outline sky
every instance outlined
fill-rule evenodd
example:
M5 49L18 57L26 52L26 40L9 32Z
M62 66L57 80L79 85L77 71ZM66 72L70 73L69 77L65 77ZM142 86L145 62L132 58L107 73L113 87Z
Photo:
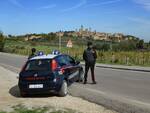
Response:
M0 0L0 30L5 34L20 35L28 33L43 33L54 32L62 30L72 30L79 29L82 24L86 28L91 27L93 31L95 30L100 32L117 33L122 33L126 35L133 35L142 39L146 41L150 41L150 0Z

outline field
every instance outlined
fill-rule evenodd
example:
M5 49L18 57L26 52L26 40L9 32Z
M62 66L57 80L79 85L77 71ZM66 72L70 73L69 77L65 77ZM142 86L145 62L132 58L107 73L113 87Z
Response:
M132 65L147 66L150 66L150 51L121 51L117 52L109 51L99 51L101 50L97 51L98 58L97 61L98 63L111 64ZM58 43L38 42L26 42L17 40L6 40L5 46L4 49L5 52L18 54L23 55L29 55L31 51L31 48L35 48L39 51L43 51L47 54L50 54L53 50L57 49L58 50L59 48ZM83 60L82 57L83 52L86 47L87 46L79 45L81 46L74 45L73 48L67 48L65 43L64 45L63 43L61 50L62 54L63 53L69 54L76 59L81 61Z

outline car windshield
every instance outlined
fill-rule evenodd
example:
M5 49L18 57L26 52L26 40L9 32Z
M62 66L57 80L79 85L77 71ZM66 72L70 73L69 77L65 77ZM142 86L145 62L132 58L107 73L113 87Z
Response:
M32 60L28 62L24 70L27 71L49 71L51 67L50 63L51 65L50 61L51 63L51 60L43 59L41 60Z

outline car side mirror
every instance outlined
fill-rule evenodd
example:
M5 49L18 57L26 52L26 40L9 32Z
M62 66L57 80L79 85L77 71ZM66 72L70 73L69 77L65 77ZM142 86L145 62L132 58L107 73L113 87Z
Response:
M80 63L80 61L76 61L76 65L79 65Z

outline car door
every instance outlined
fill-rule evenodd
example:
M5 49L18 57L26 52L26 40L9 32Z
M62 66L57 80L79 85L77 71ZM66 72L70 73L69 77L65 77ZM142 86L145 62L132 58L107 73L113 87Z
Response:
M75 60L71 57L68 55L66 55L65 58L71 72L70 73L69 78L71 82L74 82L78 80L79 76L79 66L77 66Z
M72 72L70 65L68 62L68 61L65 56L66 55L62 55L56 58L57 63L58 61L58 66L59 68L64 70L64 75L66 79L67 77L67 80L69 76Z

